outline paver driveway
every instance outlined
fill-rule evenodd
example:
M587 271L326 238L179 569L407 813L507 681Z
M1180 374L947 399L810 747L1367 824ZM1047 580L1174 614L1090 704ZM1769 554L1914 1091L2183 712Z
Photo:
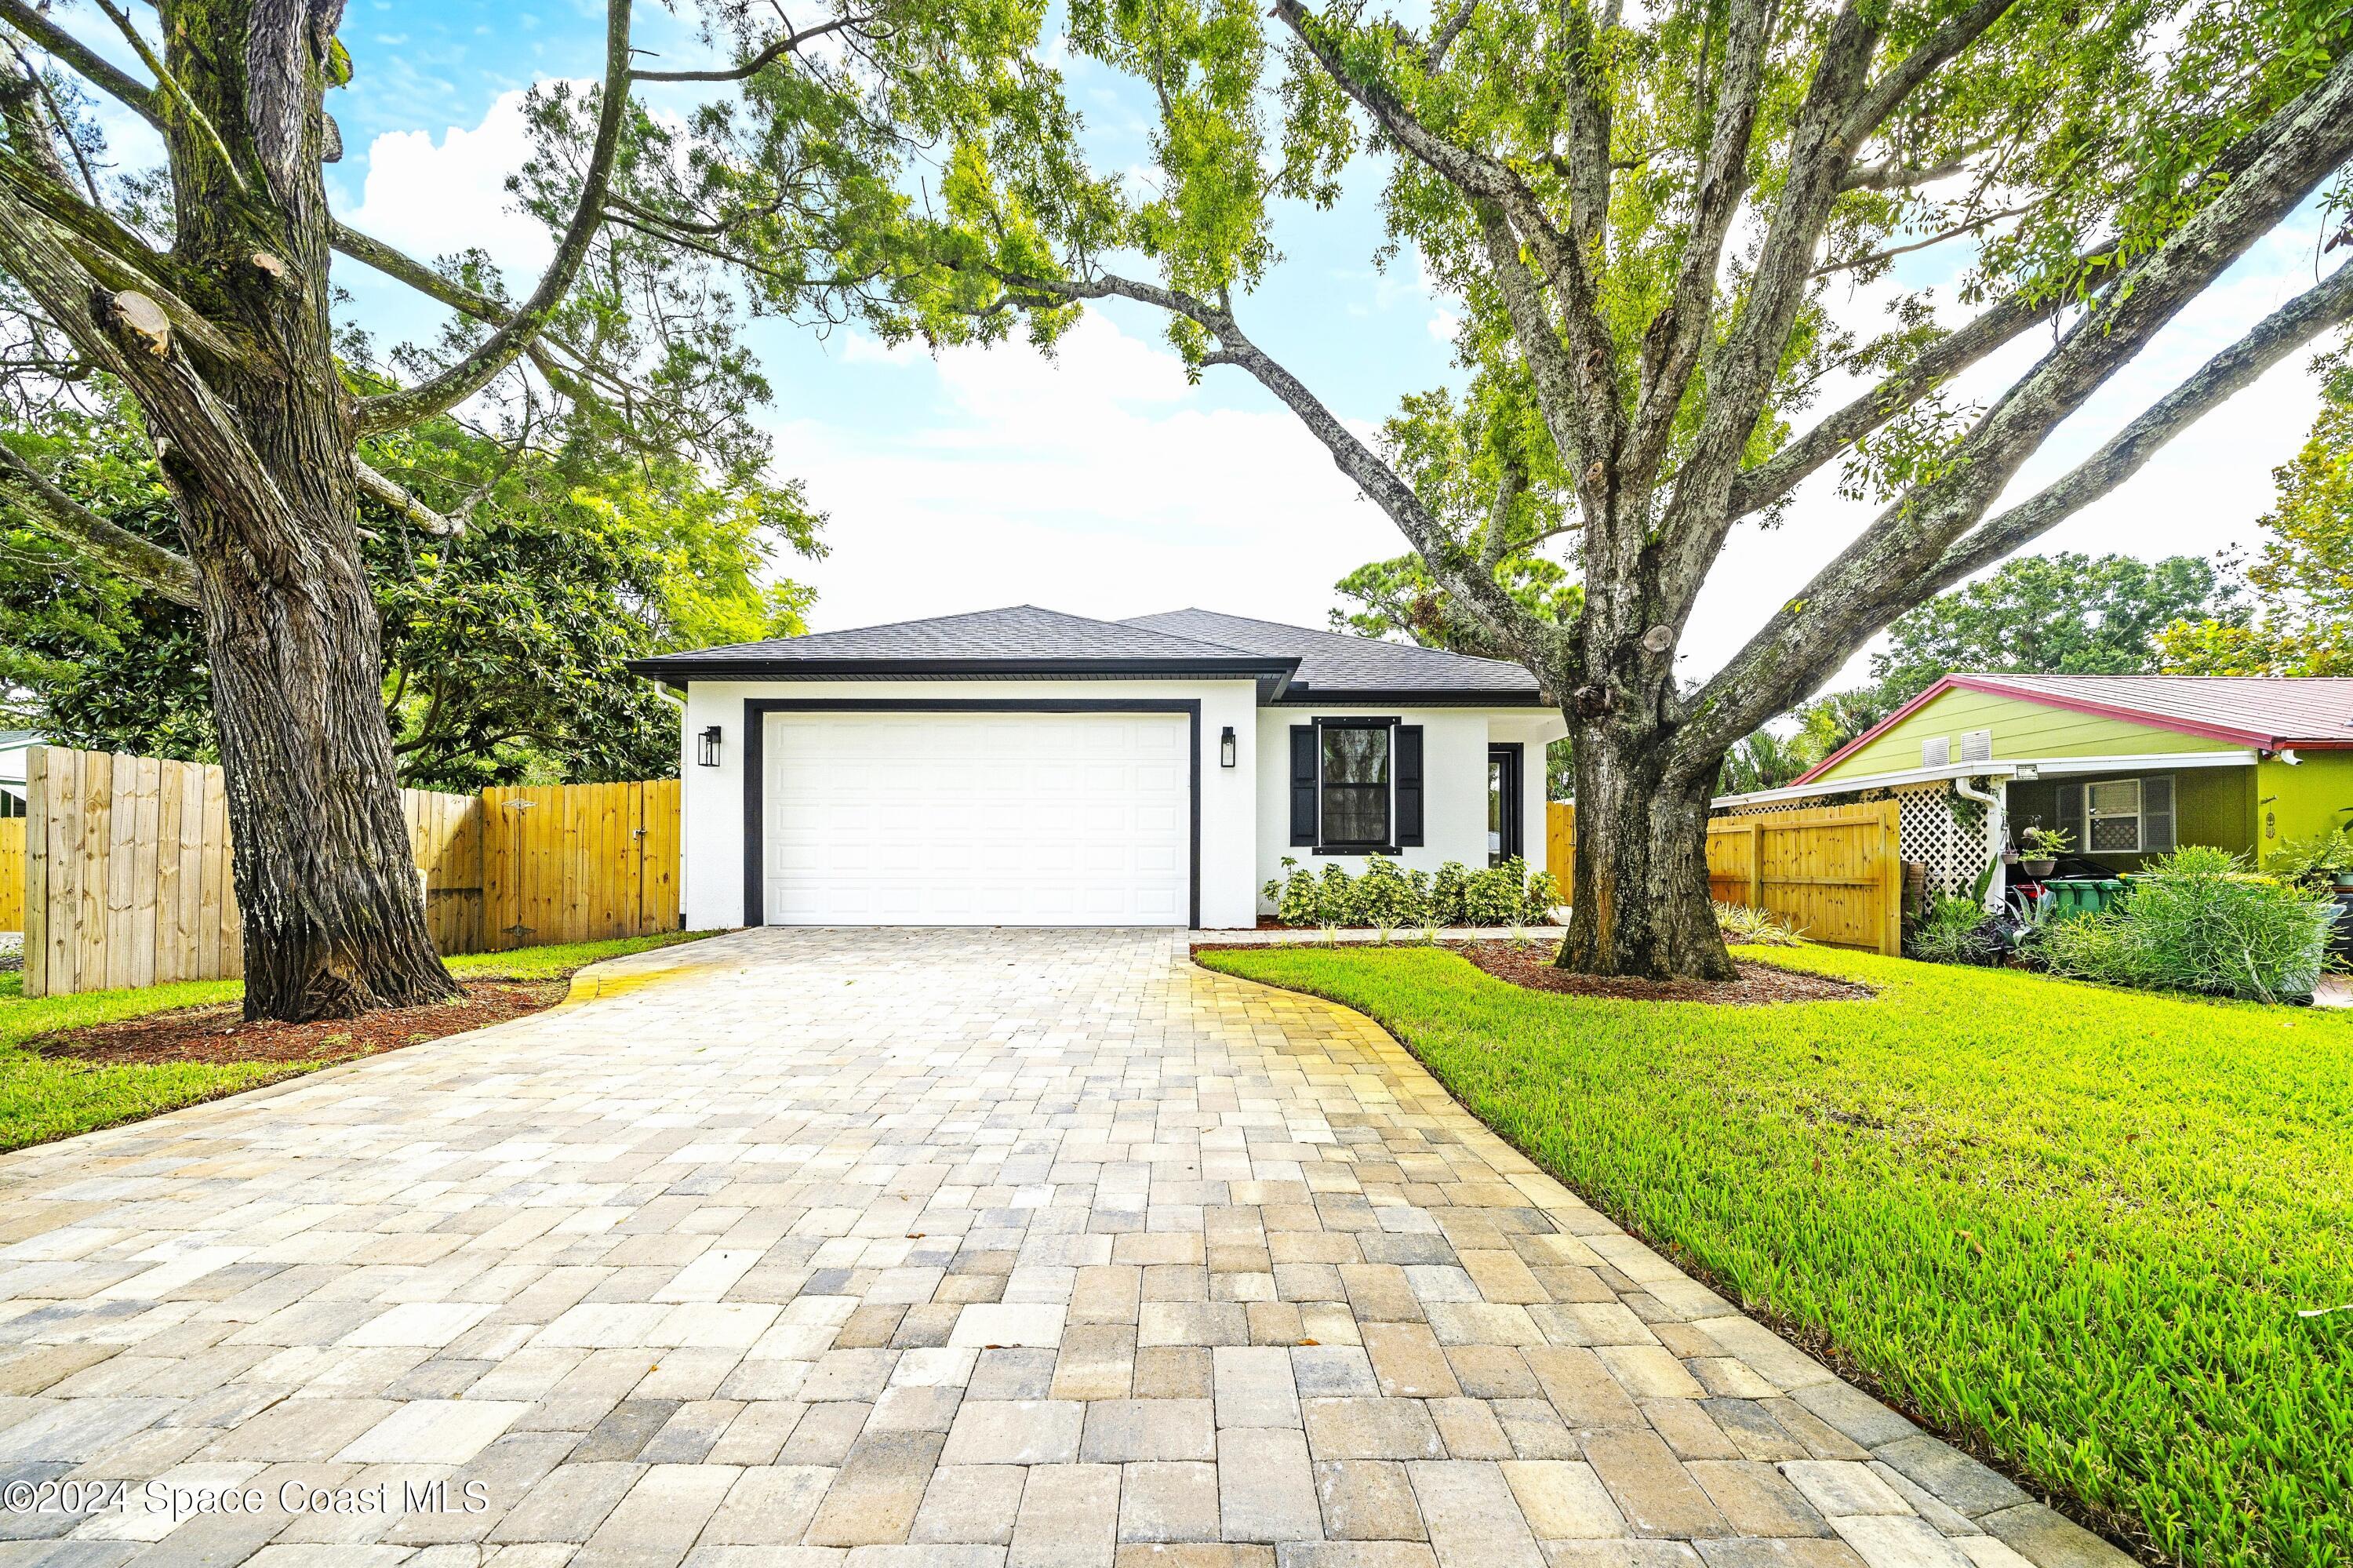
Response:
M1858 1568L2013 1568L2095 1561L2106 1549L1861 1396L1617 1230L1479 1127L1382 1031L1342 1009L1196 970L1169 933L759 931L624 961L601 1000L0 1162L0 1455L10 1561L562 1564L1199 1564Z

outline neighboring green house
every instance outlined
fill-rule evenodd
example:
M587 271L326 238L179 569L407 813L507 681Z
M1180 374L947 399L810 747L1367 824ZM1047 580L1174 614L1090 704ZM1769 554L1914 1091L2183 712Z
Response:
M2289 842L2353 823L2353 678L1951 674L1787 788L1717 800L1718 811L1742 815L1894 797L1902 803L1904 857L1928 864L1930 884L1950 893L1970 887L1988 861L2031 826L2063 827L2073 837L2073 853L2127 873L2180 843L2214 844L2260 862Z

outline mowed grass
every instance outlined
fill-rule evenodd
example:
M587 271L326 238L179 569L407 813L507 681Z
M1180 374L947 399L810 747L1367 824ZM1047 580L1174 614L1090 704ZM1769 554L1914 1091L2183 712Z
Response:
M1584 1197L1901 1404L2050 1491L2071 1494L2116 1531L2181 1563L2345 1568L2353 1552L2353 1016L2156 997L2012 973L1926 965L1814 948L1742 954L1880 987L1874 1001L1745 1008L1592 1001L1533 992L1498 981L1443 950L1284 948L1203 953L1211 969L1330 998L1374 1016L1406 1043L1468 1107Z
M0 1150L16 1149L128 1121L312 1071L329 1061L105 1065L47 1058L26 1047L26 1042L44 1035L169 1010L235 1001L243 995L240 980L212 980L35 999L24 998L21 973L0 973ZM447 960L449 970L462 980L557 980L587 963L692 939L711 933L679 933L459 957Z

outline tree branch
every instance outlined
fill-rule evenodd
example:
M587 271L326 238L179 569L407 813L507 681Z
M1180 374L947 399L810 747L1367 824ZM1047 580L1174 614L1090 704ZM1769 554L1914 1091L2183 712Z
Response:
M1407 152L1470 198L1489 200L1500 207L1559 302L1587 438L1577 444L1588 452L1613 450L1621 418L1615 371L1617 347L1596 305L1594 286L1584 253L1555 226L1535 196L1510 167L1485 153L1461 146L1432 132L1396 97L1349 74L1345 60L1299 0L1275 0L1273 11L1312 53L1330 78L1377 121Z
M1883 249L1852 260L1827 263L1812 270L1811 277L1820 278L1848 270L1859 270L1894 258L1925 249L1979 230L1994 223L2032 211L2032 203L1986 214L1913 242Z
M165 123L155 101L155 92L102 58L24 0L0 0L0 20L17 29L47 53L132 110L160 132Z
M1481 542L1479 567L1483 575L1492 578L1507 551L1511 507L1523 487L1519 464L1513 461L1504 463Z
M1425 74L1434 74L1439 70L1446 54L1472 20L1480 0L1463 0L1457 9L1434 33L1424 54L1423 69Z
M1663 461L1676 413L1709 335L1715 291L1729 229L1748 185L1748 156L1771 31L1771 6L1763 0L1738 0L1730 12L1724 76L1694 200L1694 217L1676 284L1669 302L1646 330L1642 350L1641 387L1625 466L1629 475L1648 488Z
M187 558L123 528L73 499L6 444L0 441L0 493L16 494L37 526L96 565L184 606L195 607L199 602L196 573Z
M1732 523L1723 507L1754 429L1777 384L1777 371L1805 295L1813 254L1853 151L1837 133L1863 86L1881 34L1860 0L1848 0L1831 23L1806 95L1790 127L1787 177L1771 215L1740 315L1731 323L1711 374L1708 402L1661 521L1660 617L1662 623L1680 628Z
M330 240L333 249L419 291L440 303L495 328L506 325L516 315L513 308L447 277L393 247L336 220L332 223ZM568 375L619 393L633 393L638 390L607 372L589 366L586 355L561 337L543 329L522 351L552 382ZM552 344L576 363L568 366L553 364L545 351Z
M1953 546L1974 529L2024 461L2184 307L2306 199L2353 151L2353 57L2348 57L2251 135L2240 171L2213 198L2132 270L1983 416L1933 477L1893 503L1690 700L1691 721L1677 739L1677 766L1702 770L1739 737L1812 689L1889 620L1935 593ZM2251 334L2253 344L2232 351L2255 356L2215 365L2093 460L2080 485L2123 463L2214 399L2282 340ZM2319 295L2293 302L2285 312L2332 310L2342 270ZM2055 508L2073 493L2063 481L2056 495L2027 505ZM2277 313L2265 328L2283 333L2297 318ZM2030 511L2007 527L2013 537L2033 515Z
M1440 585L1471 608L1533 670L1559 670L1571 655L1565 642L1503 589L1491 574L1477 571L1471 556L1402 478L1286 368L1250 340L1229 313L1181 291L1109 274L1074 282L1009 275L1002 279L1010 288L1065 301L1123 297L1192 319L1220 344L1203 363L1242 367L1284 404L1327 450L1337 468L1398 525Z
M219 159L230 181L241 196L248 191L243 174L215 125L195 99L172 74L129 17L108 0L93 0L100 10L108 16L160 84L160 90L177 101L179 111L201 133Z
M873 15L857 15L835 19L778 38L740 66L725 69L666 71L637 69L628 72L631 80L652 82L732 82L748 79L783 54L796 52L804 44L828 34L874 21Z
M1729 502L1731 517L1745 517L1778 501L1831 460L1942 384L2008 344L2045 315L2015 294L1921 351L1911 362L1855 399L1822 418L1802 436L1766 461L1742 473L1734 482Z
M1855 103L1839 129L1839 139L1850 155L1938 70L1976 41L2015 4L2015 0L1979 0L1970 8L1953 16L1879 79Z
M1585 406L1575 367L1522 256L1520 242L1495 202L1477 198L1470 204L1482 230L1490 269L1535 387L1539 408L1565 464L1582 467L1577 452L1609 450L1609 428L1596 429ZM1572 420L1580 412L1588 418Z
M2281 307L2124 428L2090 458L2027 501L1985 521L1941 557L1927 591L1938 592L2007 556L2130 479L2175 437L2321 333L2353 319L2353 264L2346 264L2322 282Z
M1966 155L1932 167L1907 166L1892 157L1876 164L1859 166L1852 170L1841 183L1841 192L1863 190L1884 191L1913 188L1967 172L1968 163Z
M424 532L437 537L457 536L464 532L466 524L462 516L452 517L435 512L397 482L354 456L353 464L360 489L402 515Z
M135 291L153 299L170 319L174 331L197 351L220 363L251 364L247 350L183 297L168 280L173 263L106 212L84 200L62 181L62 170L34 166L14 148L0 147L0 181L13 189L28 216L37 215L95 280L112 292Z
M417 386L360 401L356 419L363 434L405 427L460 403L492 381L542 331L569 291L602 223L606 197L628 106L631 0L607 0L607 63L596 132L575 211L548 269L531 297L469 355Z

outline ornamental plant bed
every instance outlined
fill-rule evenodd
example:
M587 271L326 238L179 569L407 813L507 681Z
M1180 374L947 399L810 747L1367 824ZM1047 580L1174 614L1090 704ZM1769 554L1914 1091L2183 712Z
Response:
M1653 980L1636 978L1588 976L1564 970L1554 965L1552 949L1541 945L1522 946L1500 939L1448 945L1489 975L1525 988L1567 995L1634 1001L1704 1003L1746 1006L1794 1002L1866 1000L1876 994L1871 987L1760 962L1735 959L1738 979L1728 983L1694 980Z
M238 1001L177 1009L45 1035L27 1042L27 1048L46 1058L100 1065L258 1063L317 1065L368 1055L475 1030L549 1008L565 998L566 983L485 980L465 984L462 1001L367 1013L358 1018L304 1023L243 1021Z

